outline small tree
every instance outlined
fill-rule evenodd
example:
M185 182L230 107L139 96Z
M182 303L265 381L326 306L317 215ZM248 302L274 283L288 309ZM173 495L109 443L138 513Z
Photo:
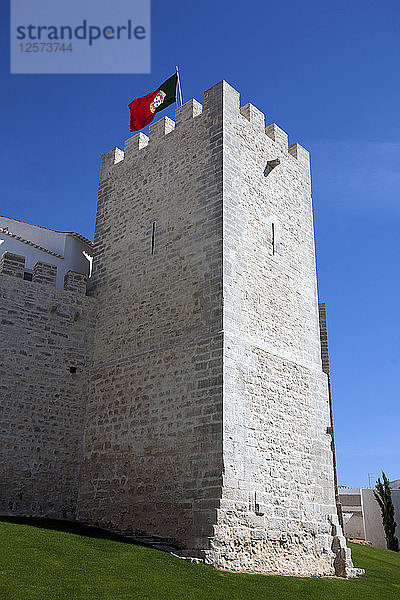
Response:
M382 477L383 481L382 483L379 477L376 484L376 490L374 490L374 495L381 509L381 511L387 546L387 549L399 552L399 543L397 538L395 535L396 523L394 517L394 508L392 500L391 491L389 484L389 481L384 472L382 470Z

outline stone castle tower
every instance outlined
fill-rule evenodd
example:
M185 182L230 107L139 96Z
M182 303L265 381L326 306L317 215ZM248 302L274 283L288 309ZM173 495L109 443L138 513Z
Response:
M204 108L193 99L176 110L176 123L165 117L150 126L149 139L141 132L127 140L124 153L116 147L102 157L91 292L96 318L80 400L86 416L72 425L84 441L74 452L81 466L73 515L77 520L127 532L170 540L191 554L222 568L292 574L353 574L351 559L339 526L336 509L330 411L327 376L322 369L316 277L309 155L298 143L288 147L288 135L273 123L265 128L264 115L250 103L240 109L239 93L223 81L205 92Z

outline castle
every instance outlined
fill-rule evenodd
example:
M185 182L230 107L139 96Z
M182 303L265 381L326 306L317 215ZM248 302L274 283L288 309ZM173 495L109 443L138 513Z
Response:
M204 92L204 107L193 99L177 109L175 122L165 116L150 126L149 137L140 132L126 141L124 152L116 147L102 156L92 274L89 280L73 268L66 271L64 289L55 286L59 268L50 255L36 263L27 279L25 257L9 250L3 253L0 271L2 450L0 508L2 514L52 517L76 520L127 533L175 542L187 554L224 569L306 575L353 575L355 571L339 523L335 497L335 476L328 380L329 374L324 307L318 310L309 155L297 142L288 147L288 135L275 124L265 126L264 114L250 103L240 108L239 93L224 81Z

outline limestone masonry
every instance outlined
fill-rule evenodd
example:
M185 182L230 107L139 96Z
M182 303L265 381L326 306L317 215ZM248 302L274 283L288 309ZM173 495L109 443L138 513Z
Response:
M66 276L64 289L55 289L55 265L38 262L31 281L23 280L23 257L5 252L0 269L2 452L1 513L11 515L32 515L74 519L123 532L166 540L220 568L286 574L351 576L355 571L339 524L336 500L325 312L321 306L322 362L316 277L309 155L297 142L288 147L288 135L274 124L265 127L264 115L250 103L240 109L239 93L223 81L205 92L204 109L195 99L176 109L176 122L164 117L150 126L149 139L141 132L127 140L124 152L115 148L102 156L92 275L85 296L84 276L70 271Z

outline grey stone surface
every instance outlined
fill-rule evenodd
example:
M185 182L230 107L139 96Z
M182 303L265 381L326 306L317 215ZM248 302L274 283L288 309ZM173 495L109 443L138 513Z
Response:
M45 283L49 285L55 286L56 282L57 271L57 267L52 264L41 262L37 262L34 267L32 281L36 283Z
M98 204L93 282L98 308L86 420L84 456L78 505L80 519L138 534L160 535L220 568L301 574L333 574L337 556L342 570L351 565L340 538L333 534L331 516L336 517L327 376L322 370L316 282L309 155L298 143L287 147L287 135L274 124L264 128L264 114L251 104L239 109L239 94L224 81L205 92L204 110L193 100L177 110L176 124L164 117L150 127L150 136L136 135L126 142L124 158L118 148L103 157ZM267 161L274 161L274 168L266 174Z
M86 296L55 288L55 266L38 263L34 270L34 281L25 281L19 275L0 273L0 455L0 513L10 515L41 516L59 518L75 518L76 503L83 431L83 418L87 386L87 368L94 322L94 300ZM13 262L24 265L23 256ZM70 367L77 372L70 373Z
M87 281L86 275L72 271L68 271L64 278L64 289L70 291L75 292L79 294L86 294L86 279Z
M177 127L165 118L151 126L148 143L139 133L126 142L124 159L110 167L104 158L100 182L93 273L93 281L98 307L85 435L85 445L79 499L79 517L102 525L170 539L187 548L208 548L221 495L222 473L222 265L221 261L222 217L222 112L211 109L201 113L198 102L190 101L178 110Z
M24 257L10 252L3 252L0 263L0 274L10 275L14 277L20 278L24 278L25 259Z

